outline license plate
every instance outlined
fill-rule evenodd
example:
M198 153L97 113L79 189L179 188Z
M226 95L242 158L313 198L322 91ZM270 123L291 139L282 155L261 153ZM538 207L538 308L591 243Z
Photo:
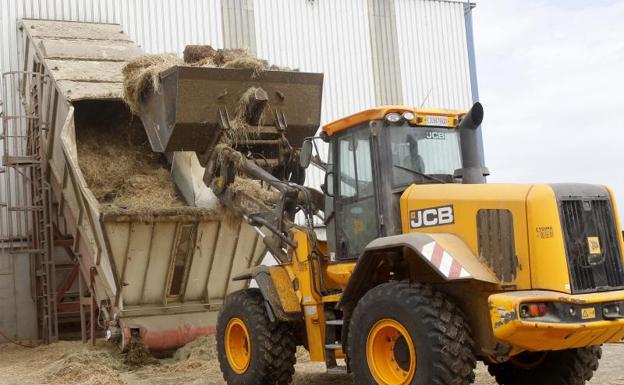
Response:
M449 121L448 117L444 116L435 116L427 115L426 117L426 121L427 125L432 126L441 126L446 127L449 125Z
M585 308L583 309L582 310L582 319L586 320L587 319L595 319L596 317L596 315L595 308Z

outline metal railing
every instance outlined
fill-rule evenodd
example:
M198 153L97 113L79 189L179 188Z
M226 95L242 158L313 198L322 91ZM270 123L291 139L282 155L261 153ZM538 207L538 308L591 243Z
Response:
M0 204L0 238L2 242L1 252L7 255L30 257L33 282L32 292L37 304L37 311L39 318L40 336L46 343L58 339L58 326L55 302L55 269L53 257L53 231L51 217L52 210L51 191L47 176L47 166L42 145L45 132L45 125L42 115L42 101L47 76L37 72L13 71L2 74L2 129L0 138L2 147L2 172L0 176L0 183L3 188L3 195Z

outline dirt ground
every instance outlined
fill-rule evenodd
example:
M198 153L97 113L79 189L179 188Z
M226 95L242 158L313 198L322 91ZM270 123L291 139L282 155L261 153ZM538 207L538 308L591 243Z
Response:
M24 348L9 344L0 345L0 385L61 384L115 385L128 384L161 385L174 383L178 385L189 384L197 384L220 385L224 384L218 367L213 340L203 339L178 350L173 357L157 360L155 364L138 367L130 367L124 363L124 357L112 346L100 341L94 349L79 342L63 342L31 349ZM294 381L294 385L354 385L350 375L330 375L323 373L323 365L309 362L304 351L298 354L297 372ZM624 385L624 344L605 346L603 359L591 385ZM476 385L494 385L495 383L483 366L478 365Z

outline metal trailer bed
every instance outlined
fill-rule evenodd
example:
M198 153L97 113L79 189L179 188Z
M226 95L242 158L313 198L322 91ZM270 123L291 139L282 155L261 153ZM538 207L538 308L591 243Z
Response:
M123 349L127 348L132 335L139 335L150 350L176 349L198 336L214 333L217 313L227 294L247 286L248 282L234 282L230 279L262 261L266 248L253 228L238 218L227 218L211 208L189 207L178 210L153 211L148 214L128 212L104 213L86 182L78 162L76 113L88 102L120 105L122 97L121 69L126 61L142 54L142 50L116 25L34 20L22 20L19 25L21 43L21 71L5 75L5 87L15 85L12 91L20 94L23 112L14 114L15 119L5 121L5 166L15 168L28 177L28 188L20 190L31 209L20 214L28 223L28 241L13 247L32 253L36 272L36 291L42 299L39 304L42 340L57 339L57 320L65 303L58 291L73 286L71 274L62 275L53 268L60 252L65 251L76 266L73 278L78 277L81 293L79 303L83 339L87 339L87 329L94 341L96 322L106 328L109 337L117 340ZM202 182L203 171L194 153L179 152L173 155L173 178L188 200L214 203ZM35 208L34 200L49 202ZM90 308L90 328L86 325Z

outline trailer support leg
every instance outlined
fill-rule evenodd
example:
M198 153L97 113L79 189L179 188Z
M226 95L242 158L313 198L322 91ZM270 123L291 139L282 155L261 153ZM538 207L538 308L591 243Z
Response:
M78 276L79 282L79 293L80 315L81 335L81 339L82 343L87 343L86 319L85 308L85 300L86 298L84 294L85 289L83 284L84 279L81 271Z
M96 302L95 295L94 282L96 271L93 267L90 270L90 291L91 295L90 300L90 332L91 344L95 347L95 342L96 334L95 336L96 314L95 316L96 308Z

